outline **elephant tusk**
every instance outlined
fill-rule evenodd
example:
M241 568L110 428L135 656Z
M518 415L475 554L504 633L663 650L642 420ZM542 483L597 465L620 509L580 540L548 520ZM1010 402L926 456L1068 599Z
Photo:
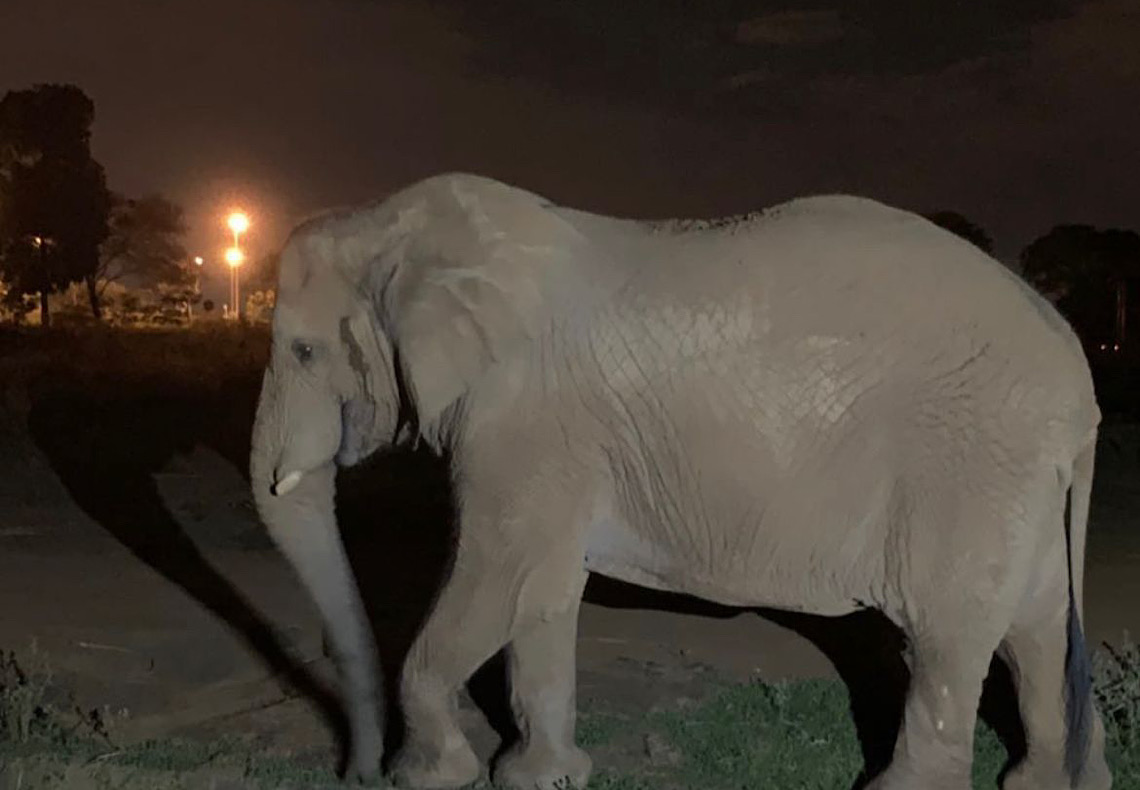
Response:
M275 483L271 490L275 496L282 496L286 495L294 489L302 479L303 473L299 471L293 471Z

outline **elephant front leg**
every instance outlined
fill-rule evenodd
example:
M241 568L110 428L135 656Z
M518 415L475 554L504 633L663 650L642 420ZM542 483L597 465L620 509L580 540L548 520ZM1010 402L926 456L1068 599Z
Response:
M410 652L401 677L401 700L407 726L405 743L390 770L396 781L419 787L455 787L475 780L479 773L478 762L456 720L458 689L478 668L510 642L513 700L522 718L523 744L499 766L499 775L545 774L551 769L583 777L588 770L572 747L574 643L577 611L585 581L583 549L579 541L580 510L589 499L557 465L524 458L525 445L509 444L511 458L497 459L494 449L468 450L481 463L464 467L463 486L455 495L462 505L457 551L451 575ZM505 469L536 469L554 477L521 481L500 471Z
M476 520L467 517L460 530L460 538L452 573L409 653L401 676L400 695L406 726L405 740L390 768L390 775L399 785L418 788L458 788L476 780L480 772L479 762L457 721L457 690L510 640L517 617L519 579L526 567L525 558L502 551L504 540L496 526L501 519Z
M453 574L409 654L401 680L401 700L407 727L405 743L391 766L392 779L404 786L453 789L478 779L479 763L456 720L458 688L483 664L511 640L516 640L511 652L513 699L522 717L523 745L514 757L508 755L498 771L502 777L555 774L584 779L590 767L572 746L574 642L577 610L584 580L581 556L549 546L539 546L535 552L504 551L497 536L479 548L461 540Z
M503 755L495 766L494 777L496 784L517 790L551 790L571 786L582 789L586 786L592 766L591 758L575 744L576 702L576 639L580 596L588 574L582 570L576 593L566 609L548 615L540 622L514 638L508 649L508 666L512 705L520 733L519 741Z
M400 786L418 788L456 788L474 782L480 775L479 761L457 721L457 690L484 663L508 641L509 620L504 604L507 592L502 583L501 574L476 571L474 562L461 550L453 574L408 655L400 681L400 699L406 726L404 743L390 766L390 776Z

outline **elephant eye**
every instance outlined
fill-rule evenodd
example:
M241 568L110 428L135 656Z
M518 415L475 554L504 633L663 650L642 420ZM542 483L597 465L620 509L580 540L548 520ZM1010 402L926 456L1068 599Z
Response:
M311 361L314 349L312 345L299 340L293 342L292 346L292 350L297 359L303 364L307 364Z

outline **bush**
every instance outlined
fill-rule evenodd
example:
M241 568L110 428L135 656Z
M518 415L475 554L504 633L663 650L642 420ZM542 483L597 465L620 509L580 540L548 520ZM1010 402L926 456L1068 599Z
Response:
M245 316L247 320L253 323L267 323L271 320L275 302L275 291L270 289L265 291L256 291L249 295L246 302L246 311Z

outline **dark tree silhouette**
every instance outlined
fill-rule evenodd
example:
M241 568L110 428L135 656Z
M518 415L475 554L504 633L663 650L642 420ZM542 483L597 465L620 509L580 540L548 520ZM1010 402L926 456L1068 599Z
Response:
M1136 232L1114 229L1102 230L1086 225L1059 225L1027 246L1019 256L1024 277L1056 304L1087 345L1123 345L1126 339L1130 303L1140 294L1140 236Z
M927 219L945 229L974 244L988 254L993 254L993 243L991 238L982 227L972 222L959 213L952 211L939 211L924 215Z
M149 287L165 286L180 294L179 301L187 301L195 281L182 240L187 230L182 207L160 195L152 195L137 200L115 196L110 218L109 235L101 246L99 265L86 279L93 312L97 318L101 317L101 301L103 293L112 282L127 280L134 286Z
M30 89L8 92L0 102L0 218L0 269L9 289L8 299L21 300L25 294L39 294L42 325L50 325L48 295L88 277L98 266L100 245L107 236L110 198L102 168L90 154L90 132L95 106L82 90L72 85L38 85Z

